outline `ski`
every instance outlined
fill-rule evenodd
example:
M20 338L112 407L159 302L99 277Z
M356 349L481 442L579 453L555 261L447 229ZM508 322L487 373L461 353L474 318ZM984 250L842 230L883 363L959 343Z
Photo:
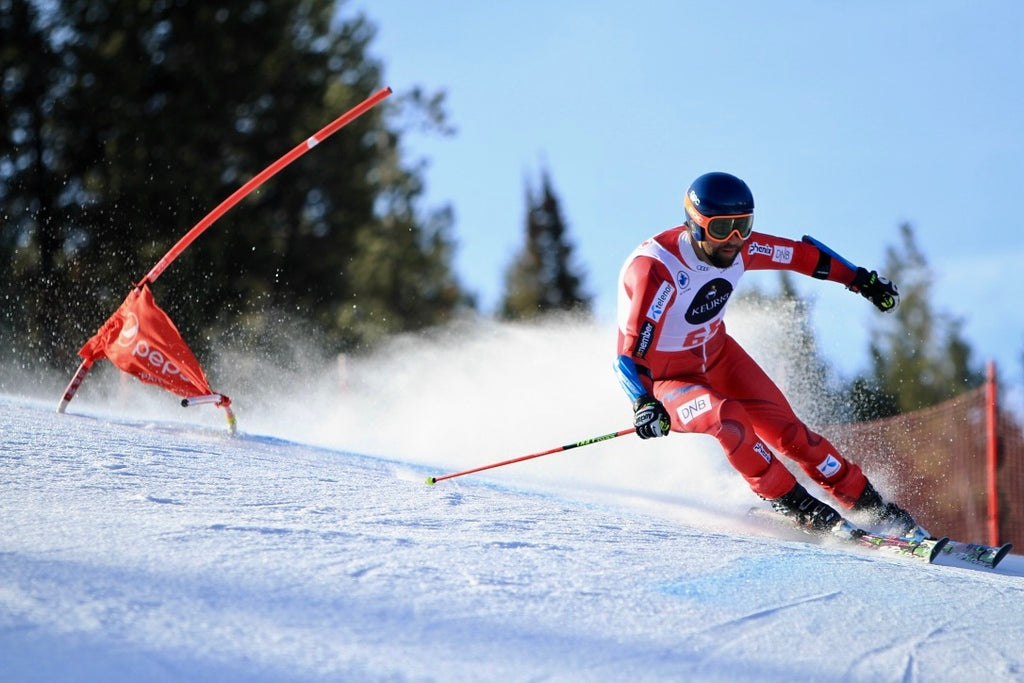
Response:
M1008 543L998 546L992 546L950 540L941 550L941 553L962 561L994 569L1012 549L1014 544Z
M926 561L931 564L949 543L949 538L928 539L917 541L904 538L887 536L866 532L862 535L854 538L849 541L857 545L906 557Z
M834 540L844 544L887 553L906 558L932 563L949 543L949 539L945 537L918 541L868 532L846 539L831 535L817 536L805 531L780 514L762 508L754 507L747 512L749 516L765 520L775 525L802 532L819 541Z

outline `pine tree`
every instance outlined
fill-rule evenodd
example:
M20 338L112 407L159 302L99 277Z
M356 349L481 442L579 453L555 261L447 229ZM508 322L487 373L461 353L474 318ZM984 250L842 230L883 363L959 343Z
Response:
M69 80L53 76L62 73L60 56L48 36L54 27L54 19L26 0L10 0L0 5L0 138L0 270L0 339L9 350L25 347L34 355L53 353L61 344L61 338L51 321L60 316L60 292L64 267L63 246L77 240L63 209L68 188L62 184L63 152L70 136L54 124L54 114L69 89Z
M900 226L900 244L886 249L885 274L899 286L901 304L891 316L879 316L873 330L870 351L872 359L872 375L858 383L863 396L868 397L876 414L862 406L861 412L864 417L880 417L877 411L907 412L939 403L981 385L984 379L983 370L971 363L971 347L962 335L962 321L935 309L931 302L934 275L915 240L912 227L907 223ZM864 391L869 386L873 391Z
M569 240L558 200L553 190L547 170L542 173L541 193L538 198L527 184L526 199L527 207L525 245L505 272L505 292L499 315L506 319L533 319L553 312L569 312L590 314L591 298L582 291L583 274L579 274L572 262L573 247Z

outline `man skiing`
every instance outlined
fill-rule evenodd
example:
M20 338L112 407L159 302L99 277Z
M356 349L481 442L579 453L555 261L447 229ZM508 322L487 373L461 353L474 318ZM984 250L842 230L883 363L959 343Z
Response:
M786 455L844 508L862 513L889 533L919 540L931 536L904 510L892 502L885 503L857 464L843 457L827 439L813 431L798 418L779 388L724 328L724 310L742 274L749 270L787 270L839 283L864 296L883 312L892 312L899 303L898 287L875 272L853 266L810 236L799 242L752 231L754 201L746 182L725 172L701 174L690 186L684 199L686 222L645 241L628 257L619 277L617 376L633 403L635 432L643 439L664 436L670 431L709 434L719 441L731 465L744 477L753 491L810 533L848 538L861 533L834 508L810 494L774 454Z

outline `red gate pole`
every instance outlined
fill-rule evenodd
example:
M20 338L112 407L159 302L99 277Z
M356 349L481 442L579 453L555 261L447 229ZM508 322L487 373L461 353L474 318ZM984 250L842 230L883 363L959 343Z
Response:
M999 501L998 478L998 435L997 424L998 414L996 368L994 361L990 360L987 364L986 394L987 452L988 493L988 545L999 545Z
M291 163L351 121L367 111L392 93L391 87L384 87L298 145L251 179L226 199L199 222L171 248L149 272L137 286L141 287L145 283L153 283L167 267L176 258L201 234L214 222L242 199L283 168Z
M93 363L91 359L84 359L76 371L69 383L59 403L57 410L58 413L64 413L68 404L74 396L85 377L88 373Z

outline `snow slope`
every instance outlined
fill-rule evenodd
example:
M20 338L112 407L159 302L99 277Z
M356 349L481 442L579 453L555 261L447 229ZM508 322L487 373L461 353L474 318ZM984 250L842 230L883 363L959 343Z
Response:
M743 513L755 500L710 442L676 436L653 443L630 436L427 487L424 478L545 449L622 428L630 417L609 370L607 339L584 327L538 330L502 326L460 341L454 359L452 339L418 343L340 378L325 370L302 379L262 376L264 390L238 393L239 438L227 438L219 411L211 407L179 409L170 395L118 380L116 372L89 379L65 416L52 411L61 388L45 384L0 396L0 681L475 681L479 680L652 681L901 681L1024 680L1024 556L1010 555L996 571L926 565L806 542L754 524ZM579 346L574 362L541 360L537 350L552 344ZM215 387L246 386L220 363L211 375ZM579 409L579 420L555 409L569 388Z

